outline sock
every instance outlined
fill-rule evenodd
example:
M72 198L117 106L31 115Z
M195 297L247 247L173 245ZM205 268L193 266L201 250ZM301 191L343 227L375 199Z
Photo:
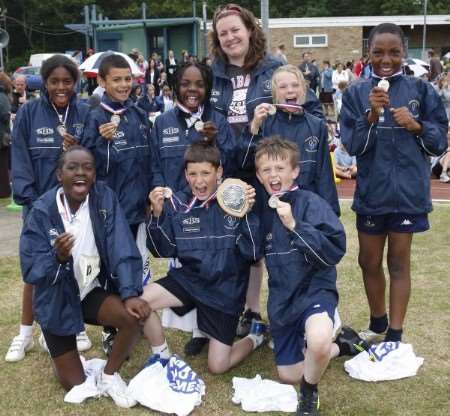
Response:
M32 325L22 325L21 323L20 328L20 330L19 335L23 337L32 337L32 333L33 327Z
M309 397L313 395L313 393L318 391L318 384L312 384L307 382L303 376L301 381L300 388L301 393L303 397Z
M385 315L378 317L371 316L370 318L370 322L369 329L374 332L378 333L382 333L387 330L388 324L388 319L387 314L383 314Z
M249 338L250 338L253 343L253 350L254 350L260 346L263 343L264 339L264 335L262 334L258 335L254 334L250 334L246 336Z
M158 346L153 346L151 347L153 354L159 354L160 358L163 359L169 359L171 354L168 346L167 341L163 341L165 342L162 345Z
M403 330L401 329L394 329L390 327L389 327L386 334L384 342L394 342L401 341L402 337L402 334Z
M192 335L193 338L207 338L207 337L202 331L197 328L193 328Z
M101 380L107 383L111 382L114 378L114 374L106 374L103 368L101 376Z

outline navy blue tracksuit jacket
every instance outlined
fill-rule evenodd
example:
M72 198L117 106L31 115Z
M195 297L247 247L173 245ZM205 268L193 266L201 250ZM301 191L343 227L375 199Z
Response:
M387 108L384 112L384 120L372 124L368 123L366 111L370 108L368 98L371 89L378 84L379 79L373 78L363 82L353 84L344 92L340 123L342 142L350 154L356 156L358 169L356 189L352 208L360 215L380 215L390 213L423 214L431 211L430 182L430 165L429 156L439 156L446 150L448 121L442 101L430 84L420 79L403 75L399 75L390 79L390 107L398 108L406 106L416 121L422 125L423 133L418 137L397 124Z
M77 281L74 276L72 257L66 264L59 264L53 245L55 238L65 231L63 223L57 207L56 196L58 187L54 187L37 200L26 220L20 239L20 259L24 282L34 285L33 310L35 318L42 328L53 334L61 336L76 334L84 330L84 326ZM142 294L142 260L115 193L103 183L98 182L91 189L89 196L89 210L96 244L101 261L101 269L99 279L102 284L111 284L117 289L122 300Z

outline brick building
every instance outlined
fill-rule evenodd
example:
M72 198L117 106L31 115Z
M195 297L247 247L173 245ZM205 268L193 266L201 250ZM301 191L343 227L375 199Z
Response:
M332 64L338 61L343 62L356 60L367 51L367 40L370 30L379 23L390 22L400 25L404 31L407 39L408 56L417 58L421 58L422 50L422 40L424 16L368 16L301 18L270 19L269 25L270 29L270 43L273 50L280 44L284 44L289 63L298 64L302 61L302 53L307 51L312 53L313 57L320 63L324 60L329 60ZM441 56L450 51L450 15L428 15L426 28L427 34L426 49L432 48Z

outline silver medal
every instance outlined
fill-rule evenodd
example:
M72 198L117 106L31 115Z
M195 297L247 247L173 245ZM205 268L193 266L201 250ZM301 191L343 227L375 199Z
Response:
M117 127L118 126L119 126L121 120L120 115L116 114L113 114L111 117L110 121Z
M390 85L389 81L386 79L382 79L378 82L377 86L382 89L386 92L388 92Z
M279 198L275 195L273 195L269 198L268 203L269 207L273 209L276 209L278 206Z
M173 193L171 189L169 187L165 187L163 193L164 198L169 199L171 198Z
M204 127L204 123L201 121L197 121L194 125L195 128L197 132L201 132L202 131Z
M62 137L67 133L67 129L66 128L63 124L59 124L56 128L57 131L60 136Z
M268 110L268 114L271 115L271 116L276 114L276 109L275 105L270 105L269 109Z

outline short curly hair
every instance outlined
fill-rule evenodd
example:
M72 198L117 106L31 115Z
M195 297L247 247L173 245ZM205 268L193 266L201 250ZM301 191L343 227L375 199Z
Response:
M267 48L267 42L266 37L259 23L251 11L236 4L231 3L224 6L219 6L216 10L213 17L212 30L208 33L210 52L215 59L219 59L228 62L228 58L221 48L218 36L217 28L217 24L220 19L233 15L239 16L249 32L250 32L249 49L245 58L243 69L250 71L257 67L266 54Z

